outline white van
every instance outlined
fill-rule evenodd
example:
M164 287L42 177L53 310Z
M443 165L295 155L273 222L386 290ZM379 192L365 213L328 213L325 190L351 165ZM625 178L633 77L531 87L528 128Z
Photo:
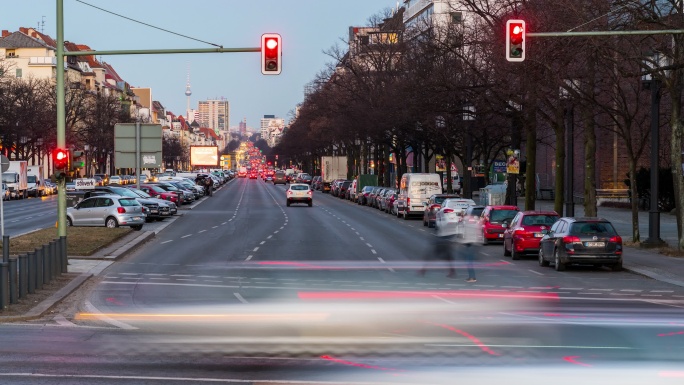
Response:
M425 207L424 205L433 194L442 194L442 186L440 174L424 173L406 173L402 175L399 192L397 200L397 216L401 216L405 219L412 215L423 215Z
M462 186L461 179L460 175L456 172L452 172L452 188L455 193L460 194L461 192ZM445 192L446 194L447 186L447 181L446 172L443 177L442 185L443 187L443 192Z

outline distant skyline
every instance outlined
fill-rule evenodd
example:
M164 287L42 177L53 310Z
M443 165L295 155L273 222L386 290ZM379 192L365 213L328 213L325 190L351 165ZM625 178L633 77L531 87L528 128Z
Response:
M98 0L64 0L65 40L87 45L96 50L211 48L211 45L139 24L92 7L85 3L179 34L228 48L259 47L261 34L269 32L281 33L283 40L283 70L281 75L267 76L260 74L259 53L136 55L98 56L98 60L111 64L121 77L133 87L152 87L152 98L177 115L185 115L187 74L190 68L191 108L198 109L198 101L224 98L230 102L230 127L237 126L244 117L249 127L257 129L263 115L274 115L290 120L296 105L303 101L305 86L333 60L323 52L337 44L344 46L349 26L364 26L371 17L397 5L394 0L349 0L342 2L323 0L256 0L244 1L222 0L204 0L197 2L174 0L121 1L117 2ZM0 29L13 32L22 27L36 28L56 39L56 0L15 1L0 14Z

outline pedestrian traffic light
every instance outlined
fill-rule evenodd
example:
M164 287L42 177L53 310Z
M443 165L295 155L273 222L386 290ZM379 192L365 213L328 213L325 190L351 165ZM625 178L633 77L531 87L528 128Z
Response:
M278 34L268 33L262 35L261 42L261 72L265 75L277 75L281 73L281 65L282 51L281 36Z
M69 163L69 154L68 150L62 149L55 149L53 152L53 157L54 173L57 178L61 178L65 176Z
M525 58L525 21L521 20L508 20L506 24L506 60L512 62L522 62Z
M85 165L84 152L75 150L71 152L71 170L82 169Z

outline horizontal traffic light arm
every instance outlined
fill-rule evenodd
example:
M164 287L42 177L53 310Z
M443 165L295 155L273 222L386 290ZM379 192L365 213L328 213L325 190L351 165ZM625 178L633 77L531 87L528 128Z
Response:
M633 31L603 31L571 32L527 32L525 36L534 37L562 37L585 36L605 36L628 35L645 35L668 34L684 34L684 30L637 30Z
M248 47L246 48L217 48L195 49L167 49L145 50L129 50L79 51L65 51L63 56L79 56L102 55L125 55L148 54L172 54L195 53L227 53L250 52L260 52L262 47Z

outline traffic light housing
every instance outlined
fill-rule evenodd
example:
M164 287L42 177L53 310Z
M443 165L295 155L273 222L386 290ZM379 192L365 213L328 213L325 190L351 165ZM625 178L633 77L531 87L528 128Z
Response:
M84 152L82 151L75 150L71 152L71 163L70 165L72 170L81 169L85 166Z
M282 40L280 34L268 33L261 36L261 72L265 75L277 75L281 73L282 57Z
M54 173L57 178L63 178L66 174L69 167L70 157L69 151L65 149L55 149L52 155L53 159Z
M510 62L522 62L525 58L525 21L515 19L517 20L508 20L506 24L506 60Z

